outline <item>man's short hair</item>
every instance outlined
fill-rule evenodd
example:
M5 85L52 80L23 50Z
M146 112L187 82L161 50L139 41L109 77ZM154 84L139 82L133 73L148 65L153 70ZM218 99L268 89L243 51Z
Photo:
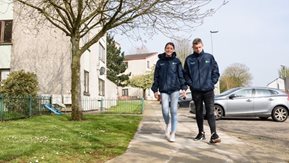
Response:
M195 38L193 41L193 45L196 45L200 43L201 44L203 44L201 39L199 38Z

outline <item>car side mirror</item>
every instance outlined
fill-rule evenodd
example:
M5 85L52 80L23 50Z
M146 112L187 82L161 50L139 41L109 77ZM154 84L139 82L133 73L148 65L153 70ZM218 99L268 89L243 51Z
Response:
M229 97L229 99L235 99L233 98L238 97L234 94L231 94Z

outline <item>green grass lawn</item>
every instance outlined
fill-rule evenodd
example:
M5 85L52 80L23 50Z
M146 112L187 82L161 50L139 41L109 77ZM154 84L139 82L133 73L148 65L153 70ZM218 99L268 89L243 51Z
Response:
M138 114L142 112L142 105L140 100L127 100L123 101L118 101L116 106L111 107L107 112L109 113L110 112L125 113Z
M48 115L42 116L38 116L28 119L13 121L0 122L0 162L54 162L103 162L125 152L129 143L137 129L137 128L142 116L109 115L103 114L96 115L85 115L86 120L79 122L70 121L68 115L58 116Z

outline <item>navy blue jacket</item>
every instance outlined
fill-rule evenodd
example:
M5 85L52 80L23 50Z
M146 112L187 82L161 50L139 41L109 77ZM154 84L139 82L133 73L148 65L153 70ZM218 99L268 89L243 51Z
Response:
M160 54L158 55L159 59L156 64L154 75L154 81L151 89L152 89L153 93L158 91L162 93L168 93L168 94L181 90L179 89L186 90L187 86L184 78L182 66L180 60L176 57L176 53L174 52L171 57L166 57L166 53Z
M185 78L187 83L190 87L191 91L209 91L214 89L214 86L218 81L220 75L218 65L213 56L212 54L206 53L203 51L199 54L194 53L190 55L186 58L186 59L184 67Z

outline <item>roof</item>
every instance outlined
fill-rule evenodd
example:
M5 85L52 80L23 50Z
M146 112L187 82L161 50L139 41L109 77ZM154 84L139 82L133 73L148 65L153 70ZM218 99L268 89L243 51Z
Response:
M267 86L280 79L283 80L285 80L279 77L277 78L269 83L268 82Z
M152 52L150 53L145 53L137 54L133 54L125 55L124 57L126 61L129 60L138 60L145 59L154 55L159 54L156 52Z

